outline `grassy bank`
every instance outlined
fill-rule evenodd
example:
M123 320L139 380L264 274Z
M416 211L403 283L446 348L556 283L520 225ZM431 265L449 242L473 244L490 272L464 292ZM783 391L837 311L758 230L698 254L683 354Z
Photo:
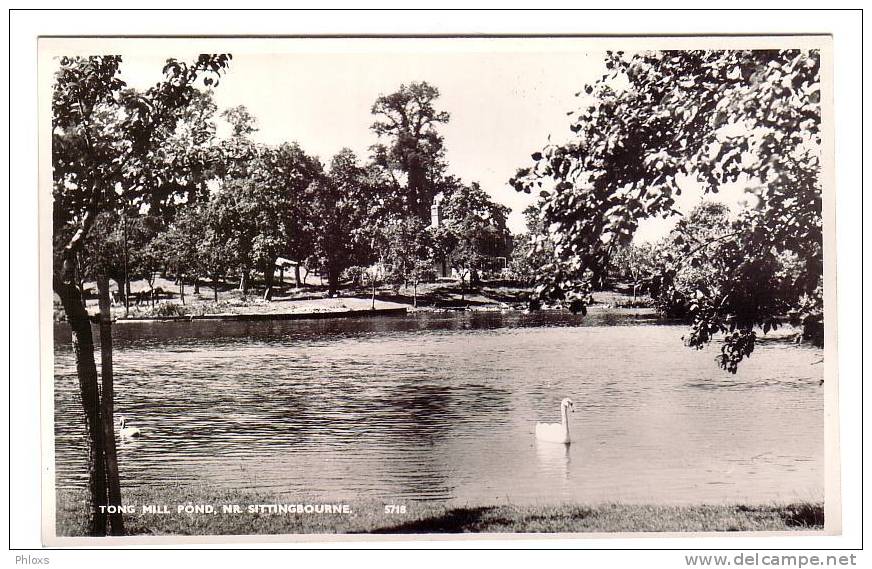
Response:
M823 530L823 505L819 503L778 504L749 506L727 505L662 506L615 504L589 506L570 504L544 505L468 505L460 507L411 502L404 503L406 513L385 513L385 502L354 500L329 502L333 504L349 504L351 512L346 514L290 513L248 513L248 505L283 504L323 504L323 501L269 495L252 491L229 491L204 487L188 488L175 487L164 491L148 490L130 490L125 492L125 505L136 506L135 513L125 514L126 532L131 535L229 535L319 533L494 533L505 532L528 533L585 532L706 532ZM60 536L85 536L86 512L82 492L59 491L57 507L57 531ZM212 504L217 513L184 514L176 512L179 504ZM169 514L142 514L144 504L168 506ZM221 505L240 505L241 513L222 513Z
M354 298L316 298L303 300L283 300L268 302L260 300L235 304L227 302L216 303L202 303L181 305L172 303L162 303L154 309L133 309L126 317L122 310L114 315L118 322L144 320L165 320L199 318L216 319L277 319L308 316L320 316L324 317L379 314L379 312L396 311L403 313L408 310L407 305L377 300Z

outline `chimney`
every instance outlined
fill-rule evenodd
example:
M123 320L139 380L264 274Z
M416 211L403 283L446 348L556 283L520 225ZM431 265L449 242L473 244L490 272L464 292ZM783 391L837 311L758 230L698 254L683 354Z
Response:
M441 222L441 209L439 203L434 201L433 205L431 207L431 227L438 227Z
M438 227L441 223L442 218L441 215L441 202L444 196L440 193L434 196L433 203L431 206L431 227Z

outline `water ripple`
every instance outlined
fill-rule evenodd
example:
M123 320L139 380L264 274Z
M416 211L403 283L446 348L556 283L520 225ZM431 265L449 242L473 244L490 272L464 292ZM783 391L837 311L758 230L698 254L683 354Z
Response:
M508 498L519 503L562 500L671 502L762 501L823 492L823 417L821 351L774 342L762 343L734 377L719 370L714 363L717 346L699 352L682 347L683 328L596 316L584 319L566 314L445 314L398 318L296 322L192 322L120 325L115 327L116 412L143 430L143 438L118 444L123 484L154 487L198 482L316 497L358 496L467 502ZM56 466L58 487L82 487L85 483L83 424L68 329L56 325ZM559 399L569 396L577 402L571 423L576 441L569 447L536 444L532 435L536 421L557 421Z

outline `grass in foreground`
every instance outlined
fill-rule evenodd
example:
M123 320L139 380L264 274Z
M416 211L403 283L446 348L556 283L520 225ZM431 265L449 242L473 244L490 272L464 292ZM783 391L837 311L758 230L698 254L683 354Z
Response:
M406 502L406 514L385 513L385 501L331 501L351 505L351 514L273 514L247 513L248 504L321 504L325 501L277 497L251 491L234 492L204 487L187 488L177 487L162 491L154 490L126 491L124 504L137 506L136 513L125 514L125 528L129 535L219 535L353 533L407 534L412 533L453 533L664 532L704 532L821 530L824 526L823 503L807 503L759 505L712 505L666 506L613 504L590 506L570 504L548 505L479 505L458 507L424 503ZM84 536L87 516L83 492L59 491L57 507L57 531L59 536ZM213 504L215 514L178 514L175 507L180 504ZM171 514L141 514L143 504L166 505ZM239 504L244 512L235 514L221 514L221 504Z

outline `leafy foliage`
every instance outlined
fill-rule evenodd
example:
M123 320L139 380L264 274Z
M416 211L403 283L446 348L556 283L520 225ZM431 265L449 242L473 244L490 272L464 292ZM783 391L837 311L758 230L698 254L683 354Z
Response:
M175 276L208 274L202 263L201 250L202 252L201 238L204 234L202 221L205 217L202 211L205 207L187 209L179 213L171 224L150 243L150 250L155 257L161 259L167 269Z
M220 210L221 228L225 241L234 243L238 268L243 271L259 266L269 273L279 255L291 255L297 258L304 258L313 247L310 231L310 187L321 175L321 164L314 158L309 156L296 144L284 144L277 147L257 146L253 148L254 156L247 161L245 175L236 175L226 179L213 199Z
M373 259L372 253L376 236L369 221L385 214L382 196L385 187L378 171L361 165L352 150L344 149L331 159L328 171L318 179L312 189L310 204L318 226L314 234L314 246L319 265L328 277L329 293L333 294L338 290L340 276L346 268L356 265L364 265Z
M471 280L476 280L480 272L488 268L490 260L494 257L508 255L511 247L510 235L506 225L509 209L502 205L494 203L489 195L474 181L470 186L457 183L451 191L446 194L441 204L443 215L443 222L433 230L433 237L437 253L447 260L451 266L458 270L462 280L467 277Z
M647 292L650 288L652 277L655 270L655 255L654 246L648 243L639 245L632 244L615 248L609 259L609 276L618 278L632 287L634 302L637 292Z
M247 138L258 130L256 118L250 113L244 105L239 105L222 111L221 115L230 125L232 129L232 136L238 138Z
M214 84L228 65L231 56L203 54L192 64L169 59L163 70L164 79L143 93L124 89L125 83L117 77L122 59L117 56L63 57L59 59L52 96L53 222L53 289L58 294L72 332L88 448L89 530L90 535L105 535L108 528L115 535L123 533L123 522L120 513L106 515L101 509L110 501L116 505L121 499L114 438L111 429L113 400L112 379L112 343L103 335L111 329L108 321L101 322L102 385L98 383L92 330L80 287L78 270L90 264L100 270L102 260L88 256L87 246L98 218L111 221L107 214L118 214L125 223L128 210L157 216L177 195L180 186L171 182L191 172L172 164L155 165L162 160L161 150L175 131L182 111L196 96L195 83L201 76L206 87ZM97 285L105 295L108 282L101 276ZM91 241L91 254L101 248Z
M606 54L606 75L583 90L581 108L574 113L570 128L576 134L568 144L550 145L532 155L535 165L519 170L511 182L519 191L540 193L541 215L553 253L539 273L537 292L544 298L579 306L588 299L593 282L602 275L613 250L629 244L641 218L673 215L680 178L694 180L703 192L717 192L721 184L743 183L755 202L732 225L733 238L719 241L716 250L706 250L708 257L718 256L719 272L732 278L726 290L695 289L689 344L701 348L717 333L725 333L723 366L730 371L753 349L757 325L767 330L776 316L790 306L807 326L821 326L815 315L823 310L814 300L822 278L822 239L820 167L821 155L819 53L798 50L762 51L690 51ZM795 255L797 270L786 283L773 267L774 255Z
M533 204L524 209L524 214L527 231L515 237L513 241L513 246L509 266L514 279L527 284L531 284L535 281L536 275L540 273L553 254L547 234L543 228L540 216L540 208L537 204Z
M121 60L119 56L64 57L60 59L53 91L53 141L52 148L54 191L54 235L68 237L64 243L56 242L55 273L60 274L64 262L71 266L72 256L79 252L95 220L102 212L149 208L150 215L156 215L187 185L173 182L190 176L189 164L168 157L167 150L186 109L192 101L204 101L194 84L200 76L206 86L216 84L219 76L229 66L230 54L202 55L192 64L170 59L164 68L164 80L142 93L128 89L118 76ZM185 145L183 136L176 146Z
M90 238L86 242L84 249L79 258L78 275L80 279L96 280L98 274L105 274L121 285L128 279L143 277L151 282L154 272L160 269L161 262L151 253L150 244L165 227L161 218L146 215L129 217L115 212L103 212L97 216Z
M391 218L379 227L376 245L381 254L381 260L385 268L385 279L395 285L412 283L416 285L433 275L433 240L427 226L419 219L415 217Z
M378 118L372 125L372 130L384 141L371 147L374 163L390 176L397 194L400 208L408 214L423 220L427 220L433 199L440 190L440 182L446 168L444 161L444 142L437 130L438 125L449 122L449 113L436 110L434 102L439 96L439 90L425 82L413 82L408 85L401 85L398 91L378 97L372 108L372 114Z

